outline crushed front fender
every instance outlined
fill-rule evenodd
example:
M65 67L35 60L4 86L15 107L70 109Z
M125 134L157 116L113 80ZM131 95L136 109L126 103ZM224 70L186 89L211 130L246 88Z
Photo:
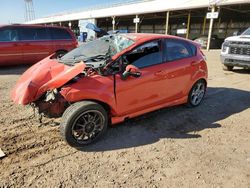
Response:
M23 74L18 81L16 85L13 89L11 93L11 97L14 102L18 104L22 104L25 105L35 101L48 90L52 90L60 87L82 72L86 66L83 62L78 63L73 66L70 66L60 63L55 59L51 59L52 54L51 56L47 57L31 67L25 72Z

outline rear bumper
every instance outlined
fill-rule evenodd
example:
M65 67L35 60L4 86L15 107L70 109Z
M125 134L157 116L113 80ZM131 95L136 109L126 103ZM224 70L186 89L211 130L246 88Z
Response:
M250 68L250 56L241 55L229 54L225 54L221 53L221 62L225 65L233 66L237 66L241 67Z

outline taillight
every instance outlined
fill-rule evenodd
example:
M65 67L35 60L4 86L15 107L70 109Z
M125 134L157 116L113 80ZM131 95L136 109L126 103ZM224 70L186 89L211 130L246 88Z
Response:
M79 47L79 44L77 40L76 41L75 39L74 44L75 47Z

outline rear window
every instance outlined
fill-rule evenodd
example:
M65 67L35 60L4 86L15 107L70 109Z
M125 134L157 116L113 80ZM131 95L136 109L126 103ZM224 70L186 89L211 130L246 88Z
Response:
M47 29L45 28L32 28L26 27L28 28L19 28L20 41L21 40L49 40L51 38L49 34Z
M195 56L197 53L197 47L193 44L188 44L190 47L192 51L192 56Z
M165 41L165 50L166 48L165 56L165 60L168 61L172 61L185 58L191 57L196 55L196 47L193 45L185 41L176 39L168 39L166 40Z
M16 29L10 28L4 28L0 29L0 42L11 42L18 41L18 34Z
M72 39L71 35L70 34L66 29L58 28L50 28L50 31L52 35L52 39L59 40L65 40Z

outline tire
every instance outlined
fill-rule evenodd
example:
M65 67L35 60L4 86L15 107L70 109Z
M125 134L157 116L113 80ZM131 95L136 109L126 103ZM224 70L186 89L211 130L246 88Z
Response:
M56 60L57 59L60 58L66 54L67 52L68 51L61 50L59 51L57 51L55 55Z
M66 109L62 117L60 125L60 131L63 138L69 145L76 148L80 148L86 145L93 143L102 137L105 132L106 132L108 124L108 117L107 112L102 106L97 103L90 101L84 101L78 102L73 104Z
M192 87L189 93L188 98L187 106L190 107L195 107L199 106L203 99L205 95L206 91L206 81L202 79L200 80L198 80Z
M228 71L232 71L234 67L235 66L223 65L223 70Z

